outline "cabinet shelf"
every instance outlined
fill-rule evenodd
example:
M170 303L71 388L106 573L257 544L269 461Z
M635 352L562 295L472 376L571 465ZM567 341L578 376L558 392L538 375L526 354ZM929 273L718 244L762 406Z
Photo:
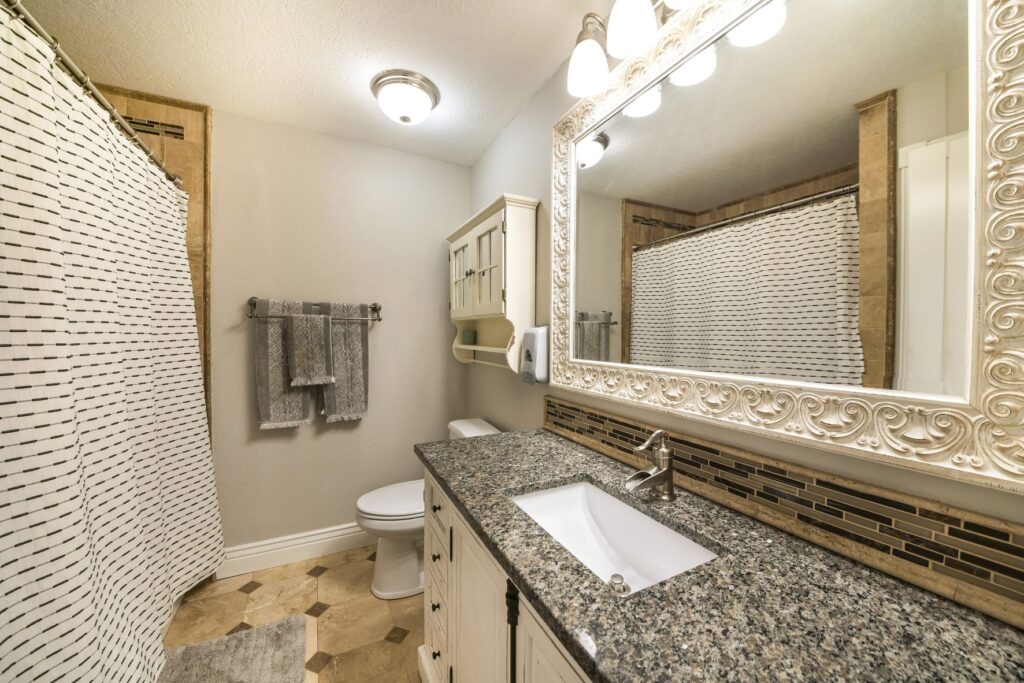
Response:
M450 317L457 330L451 349L457 361L506 368L518 374L522 341L526 327L534 326L535 254L537 200L505 194L449 235ZM472 344L463 343L464 339L475 340Z

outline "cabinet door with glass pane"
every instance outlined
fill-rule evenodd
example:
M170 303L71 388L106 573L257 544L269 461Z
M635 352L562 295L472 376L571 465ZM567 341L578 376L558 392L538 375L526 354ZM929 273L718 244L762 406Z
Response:
M470 234L474 260L475 280L473 307L473 316L480 316L500 314L504 313L504 301L503 292L505 285L504 250L504 211L499 211L473 230Z
M471 262L471 235L468 235L450 245L450 267L451 271L450 286L451 319L467 318L473 316L473 299L472 286L474 282L475 271Z

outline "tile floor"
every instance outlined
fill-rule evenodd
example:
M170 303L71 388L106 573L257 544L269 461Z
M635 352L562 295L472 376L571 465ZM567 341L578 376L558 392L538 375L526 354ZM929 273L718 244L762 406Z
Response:
M203 641L268 623L297 614L305 614L307 623L306 683L324 683L372 681L386 683L419 683L415 648L424 642L423 595L388 602L375 597L369 592L373 569L374 545L204 584L187 594L165 637L165 647L175 647Z

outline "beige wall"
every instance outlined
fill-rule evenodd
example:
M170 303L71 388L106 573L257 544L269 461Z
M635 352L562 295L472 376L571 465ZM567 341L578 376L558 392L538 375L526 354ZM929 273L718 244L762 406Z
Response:
M609 337L609 360L617 361L621 356L621 278L620 271L622 230L621 225L621 200L585 192L578 206L580 231L577 243L577 282L575 311L610 311L614 322L620 323L611 327Z
M454 328L448 322L446 235L469 215L469 169L367 144L256 121L217 111L213 123L213 223L216 227L212 249L213 448L226 544L230 546L353 522L356 497L375 487L423 476L412 450L413 443L445 437L447 420L461 416L461 372L449 349ZM256 428L252 345L253 323L245 318L248 296L382 303L384 321L370 329L370 410L360 423L323 424L262 432Z
M943 502L1016 522L1024 522L1024 509L1018 497L903 469L847 456L840 456L804 446L791 445L725 428L591 398L543 385L526 385L509 372L480 366L467 368L467 404L471 412L505 429L537 428L543 423L543 394L550 393L584 404L623 414L732 446L880 486ZM538 324L546 324L550 317L550 155L552 126L574 103L564 90L565 69L564 65L494 141L472 170L472 205L475 210L481 208L502 191L536 196L542 202L538 213L537 312Z

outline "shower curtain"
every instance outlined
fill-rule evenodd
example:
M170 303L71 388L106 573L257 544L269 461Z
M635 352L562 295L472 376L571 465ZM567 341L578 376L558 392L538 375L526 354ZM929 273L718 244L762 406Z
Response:
M846 195L758 217L637 250L633 255L632 316L630 355L631 363L860 386L864 365L859 329L859 232L856 195Z
M108 113L56 64L53 49L6 10L0 12L0 681L155 681L163 664L161 637L175 598L213 572L223 557L223 542L215 492L185 237L186 198L111 121Z

